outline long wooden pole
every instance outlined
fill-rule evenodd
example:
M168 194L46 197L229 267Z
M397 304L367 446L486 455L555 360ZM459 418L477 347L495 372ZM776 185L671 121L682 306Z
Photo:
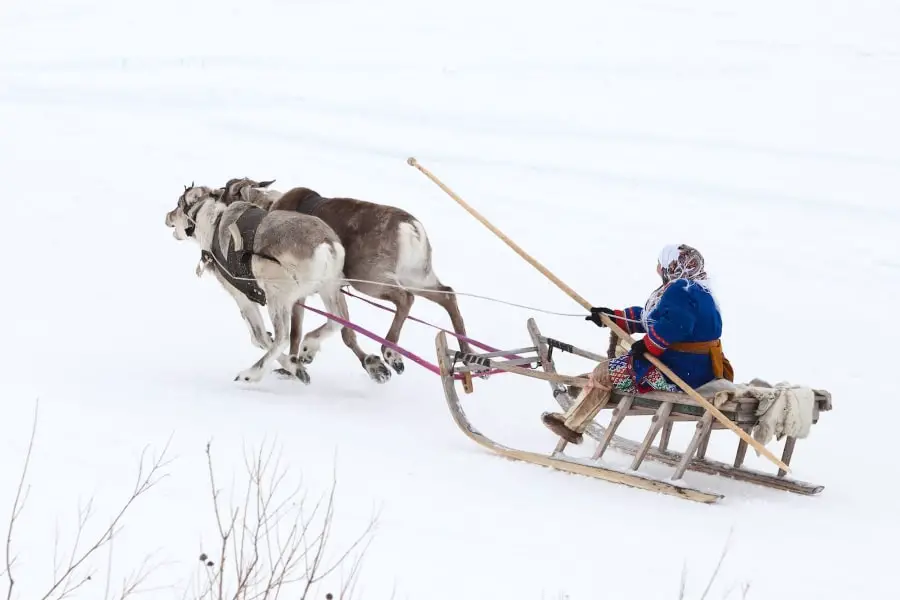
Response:
M526 252L444 184L426 168L419 164L413 156L406 161L428 177L468 212L501 239L525 260L552 281L564 292L589 311L593 305L577 293ZM717 420L785 472L790 472L789 467L779 459L774 454L736 425L716 407L674 373L656 357L648 353L644 353L643 357L659 369L680 388L710 412ZM621 339L626 341L629 349L634 342L630 335L618 326L606 314L600 314L602 321Z

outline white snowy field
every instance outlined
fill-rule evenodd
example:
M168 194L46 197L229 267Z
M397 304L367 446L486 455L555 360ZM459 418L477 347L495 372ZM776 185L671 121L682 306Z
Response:
M27 501L12 535L14 598L40 598L53 581L54 554L67 565L81 505L93 496L95 510L78 547L88 547L128 497L144 447L158 453L170 438L168 476L130 507L114 540L82 565L96 573L72 598L106 599L106 572L115 586L149 555L160 564L145 581L146 598L181 598L200 570L199 553L217 556L218 540L204 450L209 440L224 498L243 502L245 454L272 442L313 503L338 478L331 553L343 551L378 516L357 583L357 599L676 599L686 572L685 598L700 598L731 531L728 553L707 598L771 598L896 598L896 372L900 278L900 117L900 5L875 0L719 2L568 0L559 2L219 1L5 0L0 6L0 159L5 260L0 430L0 531L12 507L38 400L39 410ZM431 235L438 275L455 289L564 313L584 312L404 160L416 158L577 291L600 306L640 305L657 284L654 259L663 243L686 242L703 251L722 303L725 347L740 379L787 380L832 391L835 404L794 452L794 477L826 485L819 497L803 497L688 472L687 483L726 494L720 504L708 506L497 458L468 441L449 419L438 377L413 363L384 386L372 382L336 337L310 366L311 386L270 376L254 386L231 381L259 356L232 301L211 277L196 279L197 246L175 240L162 221L187 183L220 186L230 177L275 178L277 190L302 185L327 195L352 196L403 206L421 219ZM503 444L549 452L555 443L538 416L555 406L545 382L501 374L462 399L477 427ZM552 315L462 296L459 301L471 336L501 348L529 345L525 322L532 315L546 334L605 352L608 334L579 317ZM434 330L408 321L401 339L404 346L434 361ZM352 320L383 335L391 315L351 299ZM724 431L713 436L709 455L729 461L738 440ZM413 315L449 327L442 309L420 298ZM334 572L309 597L338 593L340 573ZM562 368L577 373L590 365L563 355ZM772 464L750 452L747 465L772 471ZM690 431L675 429L674 444L683 445ZM323 321L307 312L306 331Z

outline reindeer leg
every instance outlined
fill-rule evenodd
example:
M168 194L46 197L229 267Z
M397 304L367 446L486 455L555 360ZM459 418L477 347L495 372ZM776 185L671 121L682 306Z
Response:
M391 372L378 355L374 354L366 354L358 344L356 333L353 329L343 326L341 333L344 344L353 351L363 367L372 379L378 383L384 383L391 379ZM334 306L332 312L336 311L345 319L349 319L349 310L343 294L338 290L332 297L323 296L323 301L327 306Z
M303 337L297 357L302 364L310 364L318 353L323 341L341 329L341 325L328 318L325 323ZM339 286L320 289L318 293L322 299L327 311L346 320L347 316L346 303L342 309L335 301L335 296L341 292Z
M379 295L380 298L394 303L396 307L395 315L388 332L385 337L386 340L396 344L399 340L401 330L409 314L414 301L414 296L410 293L397 287L386 291L382 291ZM385 360L398 374L403 374L405 367L401 355L385 345L381 347L382 355Z
M452 287L440 284L432 291L416 291L414 294L430 300L443 307L449 314L453 328L456 334L463 336L467 336L464 321L458 307L455 294ZM457 339L461 351L465 353L471 352L471 348L468 342L462 339Z
M355 354L363 367L372 379L378 383L384 383L391 379L391 372L378 355L365 353L358 344L356 332L348 327L343 327L341 333L344 344ZM343 294L338 290L334 295L323 294L323 301L328 311L347 319L349 318L349 310Z
M273 324L274 334L274 340L264 355L250 367L241 372L235 377L235 381L256 382L260 381L264 375L267 367L289 346L291 305L285 304L278 296L273 295L269 297L268 306L269 314ZM297 367L302 369L302 365Z
M238 306L242 316L250 331L253 345L263 350L268 350L274 341L273 337L266 329L259 307L238 291L228 289ZM296 362L284 354L277 355L277 360L282 368L275 371L291 377L295 376L303 380L303 373L298 373ZM308 383L308 376L304 382Z
M260 313L258 305L251 301L216 272L216 277L236 303L243 319L248 327L251 337L251 343L258 348L266 351L274 340L266 329L265 324Z
M252 344L262 350L268 350L274 340L272 336L266 329L262 318L259 312L252 302L246 300L243 302L238 302L241 314L250 331Z
M302 298L293 306L291 318L291 328L289 354L296 357L299 353L299 348L302 335L302 328L305 311L304 303L307 298Z
M292 308L290 327L290 341L289 350L290 360L287 364L279 359L282 368L275 369L275 373L289 377L296 377L304 383L308 384L310 380L307 372L299 360L299 349L305 312L305 308L303 304L306 300L305 297L299 299Z

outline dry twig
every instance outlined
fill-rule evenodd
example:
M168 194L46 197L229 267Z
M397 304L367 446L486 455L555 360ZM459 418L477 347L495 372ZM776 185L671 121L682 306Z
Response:
M90 570L82 575L78 571L98 550L110 543L114 536L120 529L119 525L125 514L135 501L155 486L159 481L167 476L158 474L169 462L165 457L169 444L169 440L159 458L152 462L149 471L145 474L144 456L147 448L142 453L136 483L129 497L108 526L93 542L86 550L78 550L92 512L93 501L89 500L86 507L79 506L75 539L65 570L60 573L59 556L59 534L57 525L54 537L54 556L53 581L45 593L41 596L41 600L61 600L71 595L92 580L94 572ZM31 435L7 531L5 572L8 580L7 600L11 600L13 590L16 582L12 572L16 560L12 555L13 532L19 516L24 508L29 486L26 490L24 498L22 493L24 489L36 435L38 406L36 401ZM150 573L142 569L124 584L120 599L132 594ZM107 595L109 586L107 582Z
M205 552L200 555L206 583L197 593L196 600L275 600L294 583L300 587L292 596L301 600L308 597L313 586L338 568L372 531L375 519L357 540L329 566L324 565L327 546L334 520L335 479L325 502L322 528L313 533L312 527L316 515L322 507L322 500L316 503L311 515L305 515L306 495L299 498L301 485L285 493L283 499L278 498L288 472L280 466L280 456L273 458L274 448L268 452L261 450L252 460L245 454L248 476L242 506L234 507L226 517L219 500L220 490L216 487L210 442L206 450L214 513L219 536L217 564ZM341 599L357 579L362 558L360 555L351 567L349 579L341 588Z
M26 452L25 461L17 488L11 515L8 525L5 552L5 562L6 566L5 570L8 580L7 600L11 600L15 581L12 568L15 562L15 558L11 556L11 550L14 526L24 506L25 500L27 498L28 490L26 490L24 499L22 496L22 491L24 487L32 454L34 441L36 433L38 408L39 401L36 399L31 434Z

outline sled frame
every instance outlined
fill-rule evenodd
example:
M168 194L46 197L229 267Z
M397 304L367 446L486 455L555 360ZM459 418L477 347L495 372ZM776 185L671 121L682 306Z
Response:
M445 332L437 333L435 344L445 398L455 423L467 437L481 446L505 458L556 469L563 472L585 476L707 504L716 503L723 495L690 487L680 482L669 481L653 478L643 474L620 469L594 461L581 460L557 454L551 455L521 450L506 446L484 435L469 420L463 408L455 386L454 374L469 372L476 376L483 364L490 364L490 368L529 372L518 365L524 364L522 359L512 359L513 365L505 366L503 361L493 360L482 355L449 350ZM559 379L538 371L531 371L529 376L553 382ZM537 347L517 349L517 353L535 352L532 362L538 362ZM511 352L499 352L492 355L507 355ZM457 362L463 363L458 369Z
M593 421L588 423L582 433L598 442L592 458L576 459L563 454L568 442L560 438L554 450L546 454L510 448L484 435L468 420L455 387L454 377L458 372L480 378L491 368L547 381L555 400L564 412L575 403L566 385L585 386L587 378L558 374L552 356L554 350L565 352L596 362L608 360L606 357L542 335L534 319L528 319L527 327L533 346L486 353L464 353L449 350L444 332L438 333L435 344L445 398L455 423L471 440L504 457L704 503L714 503L725 496L687 486L682 479L686 471L724 477L766 487L808 496L819 494L825 486L787 478L782 470L772 474L743 467L748 444L739 438L733 462L729 464L706 458L706 450L712 432L726 430L708 411L686 394L659 392L630 394L614 391L604 409L612 411L609 427L604 427ZM717 408L749 434L756 422L755 407L752 403L728 400L715 404ZM644 440L638 442L616 435L617 428L628 416L649 416L651 420ZM669 449L669 437L676 422L694 423L694 434L683 453ZM654 478L638 471L645 459L674 467L671 479ZM603 463L603 454L610 448L633 457L630 468L623 469ZM796 440L787 438L781 460L788 465L794 453ZM818 421L820 403L830 407L830 399L817 397L813 423ZM612 357L615 344L611 343L607 353Z

